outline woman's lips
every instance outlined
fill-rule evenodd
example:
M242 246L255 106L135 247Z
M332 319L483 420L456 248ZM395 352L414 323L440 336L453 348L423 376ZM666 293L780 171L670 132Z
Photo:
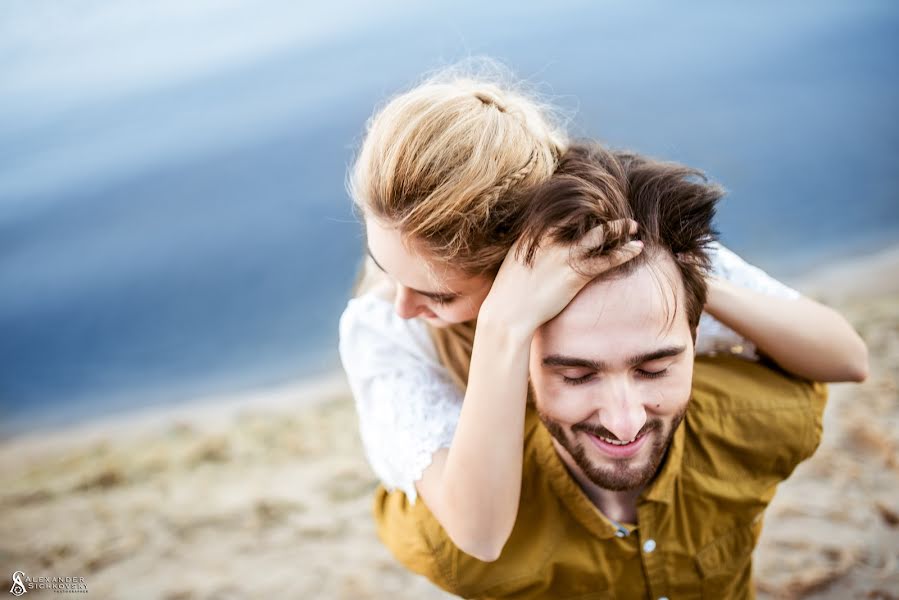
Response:
M587 432L588 437L594 445L604 454L612 458L623 459L633 457L642 447L645 443L648 437L650 432L644 432L633 442L623 445L613 444L605 441L601 438Z

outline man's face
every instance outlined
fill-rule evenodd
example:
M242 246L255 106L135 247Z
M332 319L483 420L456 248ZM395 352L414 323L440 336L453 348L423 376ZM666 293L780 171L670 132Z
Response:
M530 374L538 412L555 440L555 446L566 463L601 488L617 491L642 489L655 475L676 429L683 417L690 397L694 357L693 340L685 311L681 277L670 255L658 253L628 275L588 284L559 316L545 324L535 335L531 351Z

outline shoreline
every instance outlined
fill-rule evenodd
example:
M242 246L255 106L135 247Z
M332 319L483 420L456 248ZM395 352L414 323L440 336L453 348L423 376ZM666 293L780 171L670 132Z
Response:
M0 438L0 458L15 446L19 450L46 445L57 449L71 443L80 443L104 437L114 438L147 432L174 422L185 423L204 429L226 427L233 416L245 409L268 411L300 410L350 392L342 370L336 369L323 374L301 378L281 384L241 391L230 394L216 394L187 398L174 404L159 404L137 407L108 416L86 417L67 426L39 425ZM835 304L850 298L858 299L899 290L899 241L876 250L813 268L798 276L784 279L788 285L827 304Z
M835 303L849 298L858 299L895 292L899 287L899 243L893 243L875 251L836 262L817 266L800 276L789 279L790 283L805 294L818 298L827 303Z
M899 231L880 231L863 238L851 238L847 240L841 240L839 244L834 246L818 246L796 249L785 256L781 255L772 256L765 251L757 248L755 252L746 254L750 263L762 268L770 274L785 281L793 281L805 278L808 274L828 269L830 265L850 264L866 258L888 252L892 249L899 248ZM727 246L726 239L721 241Z
M206 433L224 430L231 426L233 419L244 412L263 413L278 413L299 412L349 394L349 388L342 371L336 370L330 373L296 380L288 383L238 392L232 394L200 396L175 404L153 405L141 407L107 416L89 417L69 425L44 427L40 426L0 439L0 467L13 455L20 458L25 454L31 457L57 452L73 446L103 442L113 442L148 434L175 425L187 426Z

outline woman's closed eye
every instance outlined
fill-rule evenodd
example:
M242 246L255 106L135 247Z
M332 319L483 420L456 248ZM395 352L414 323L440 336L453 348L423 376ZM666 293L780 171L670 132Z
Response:
M444 306L450 304L458 298L458 296L451 296L447 297L429 297L432 301L441 306Z

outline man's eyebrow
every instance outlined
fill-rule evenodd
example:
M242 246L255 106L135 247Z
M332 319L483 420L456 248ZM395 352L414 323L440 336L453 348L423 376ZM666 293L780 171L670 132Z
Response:
M609 370L609 366L608 362L554 354L543 357L542 363L544 367L564 367L585 368L600 372ZM649 352L633 356L627 359L626 364L630 367L634 367L643 363L679 355L687 348L683 345L677 346L668 346Z
M410 288L408 288L412 291L435 300L450 299L460 296L458 293L447 293L427 292ZM367 253L374 263L383 273L388 273L372 254L370 248L366 247Z
M542 360L543 366L550 367L568 367L585 368L597 371L604 371L608 368L607 364L601 361L596 361L592 360L555 354L546 356Z
M677 346L669 346L658 349L657 350L631 357L626 363L630 366L636 366L646 362L677 356L684 352L687 346L681 345Z

